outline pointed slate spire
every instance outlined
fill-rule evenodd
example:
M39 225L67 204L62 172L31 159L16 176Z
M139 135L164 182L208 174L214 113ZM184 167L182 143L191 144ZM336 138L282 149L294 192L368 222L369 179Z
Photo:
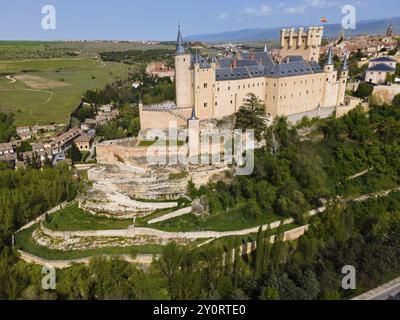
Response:
M198 120L197 116L196 115L195 107L192 108L192 113L190 118L188 119L191 120Z
M180 24L178 24L178 33L176 47L176 54L183 54L185 53L183 39L182 35L181 30Z
M268 53L267 41L266 43L265 41L264 49L264 53Z
M215 56L213 48L211 51L211 62L215 62Z
M333 61L332 47L329 47L328 56L327 60L326 65L332 65L334 64Z
M343 71L347 71L349 70L348 61L348 54L345 54L345 55L343 63L341 70Z

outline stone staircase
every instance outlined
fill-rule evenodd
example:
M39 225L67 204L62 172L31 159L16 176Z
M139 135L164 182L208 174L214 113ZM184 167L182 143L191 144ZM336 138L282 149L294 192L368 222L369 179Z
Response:
M190 118L192 110L192 108L174 108L176 109L172 109L168 110L169 113L174 116L178 118L182 119L186 121Z

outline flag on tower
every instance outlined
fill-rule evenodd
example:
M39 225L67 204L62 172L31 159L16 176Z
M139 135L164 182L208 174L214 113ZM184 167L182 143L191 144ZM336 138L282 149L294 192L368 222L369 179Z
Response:
M326 17L322 17L320 21L322 22L320 23L328 23L328 21Z

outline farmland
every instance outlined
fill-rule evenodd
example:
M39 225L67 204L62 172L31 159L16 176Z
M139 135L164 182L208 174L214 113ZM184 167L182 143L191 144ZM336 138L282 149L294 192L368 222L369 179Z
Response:
M116 62L104 62L99 59L99 53L107 51L141 50L171 48L164 45L147 45L139 43L124 42L120 43L108 42L64 42L0 41L0 112L13 112L16 116L16 125L42 125L52 123L67 123L71 112L78 105L83 94L87 90L102 89L106 85L127 77L130 70L135 67Z

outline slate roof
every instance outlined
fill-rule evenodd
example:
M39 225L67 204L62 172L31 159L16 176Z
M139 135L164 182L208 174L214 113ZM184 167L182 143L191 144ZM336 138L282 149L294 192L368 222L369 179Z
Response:
M369 61L371 62L396 62L396 60L390 57L377 57L379 58L375 58L371 60Z
M261 65L257 65L253 66L249 66L233 68L222 68L216 69L216 79L217 81L228 80L235 80L252 78L259 77L265 77L266 73L265 72L265 67Z
M396 71L396 69L387 65L388 64L381 63L367 69L367 72L373 71L388 72L392 72Z
M231 68L232 63L232 59L223 59L219 60L219 66L221 67L216 70L216 81L246 79L260 77L276 77L274 78L296 76L323 72L323 68L315 61L310 62L304 61L301 56L294 56L290 57L281 63L274 63L268 54L264 54L265 63L261 64L254 60L236 60L237 68ZM248 56L242 55L242 58Z

